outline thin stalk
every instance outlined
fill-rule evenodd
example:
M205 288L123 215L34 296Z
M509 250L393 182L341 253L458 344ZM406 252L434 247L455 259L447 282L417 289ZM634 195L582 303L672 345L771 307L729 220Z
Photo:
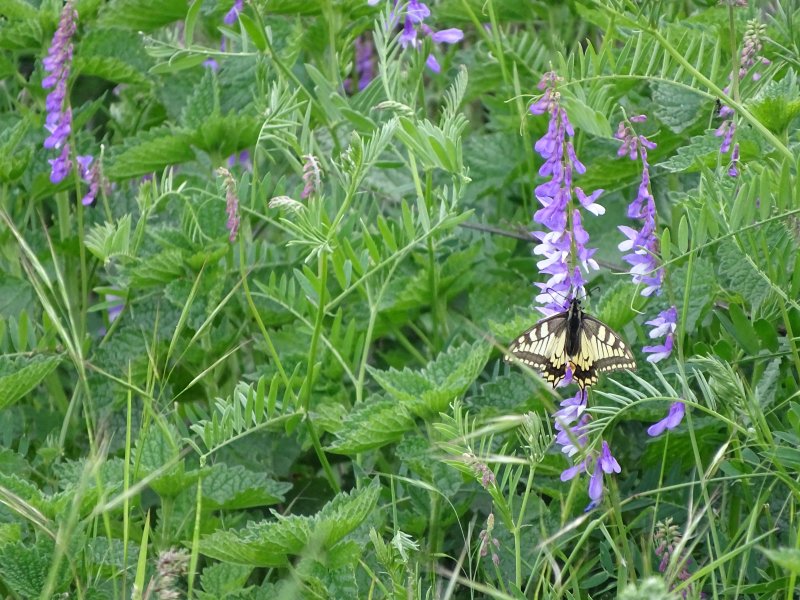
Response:
M305 422L311 441L329 484L334 493L338 493L340 488L322 447L311 418L310 407L316 357L316 353L322 327L325 310L325 293L327 285L328 269L327 265L328 257L321 250L318 254L318 265L319 295L317 301L317 312L315 324L310 344L307 365L307 372L302 402L305 413Z

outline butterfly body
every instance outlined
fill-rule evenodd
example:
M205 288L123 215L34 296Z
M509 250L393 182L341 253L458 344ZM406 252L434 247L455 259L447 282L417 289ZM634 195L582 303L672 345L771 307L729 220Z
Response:
M585 313L581 308L579 299L572 299L567 310L543 319L519 336L509 348L509 354L527 365L540 371L546 380L555 387L565 378L568 365L572 370L572 377L582 389L595 384L599 378L597 373L636 368L635 360L630 350L618 335L601 321Z

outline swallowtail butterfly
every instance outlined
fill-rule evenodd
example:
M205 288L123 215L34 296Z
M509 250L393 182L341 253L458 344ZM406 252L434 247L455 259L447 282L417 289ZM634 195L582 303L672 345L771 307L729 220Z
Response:
M579 299L572 299L567 310L543 319L517 337L510 347L506 360L510 361L513 356L524 364L540 371L545 379L555 387L565 378L567 366L571 366L573 378L582 390L597 383L599 373L636 368L635 360L630 350L618 335L601 321L585 313L581 308Z

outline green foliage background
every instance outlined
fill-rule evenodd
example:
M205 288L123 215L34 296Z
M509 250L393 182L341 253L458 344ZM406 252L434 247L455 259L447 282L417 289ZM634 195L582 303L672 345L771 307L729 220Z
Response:
M800 253L797 129L800 6L789 0L739 7L713 2L451 0L429 1L431 26L465 30L458 45L400 47L393 2L249 0L233 26L223 24L231 0L75 0L78 22L70 84L74 153L95 155L106 181L94 206L81 206L84 185L75 173L59 185L49 182L42 61L58 24L61 0L6 0L0 4L0 515L0 594L8 598L615 598L795 598L800 570L800 400ZM587 307L634 346L640 370L603 378L590 397L591 437L610 441L623 472L607 479L604 501L587 513L586 479L559 480L567 461L554 447L549 415L561 398L534 374L503 363L503 347L540 317L531 304L539 276L530 235L540 160L532 148L548 124L527 111L544 71L556 70L586 171L577 182L586 189L604 188L605 216L585 220L601 264ZM613 132L624 115L648 114L641 131L659 145L650 154L666 283L664 295L644 300L624 274L618 227L639 184L640 165L617 157ZM646 321L672 304L680 314L675 353L656 367L645 361ZM761 75L730 85L748 18L766 24ZM720 154L715 101L734 108L741 154L738 178L727 176L729 157ZM355 93L354 42L360 35L374 42L375 80ZM644 433L679 398L688 411L680 427L654 439ZM239 201L240 230L233 242L226 227L229 185ZM669 561L656 555L665 521L674 527ZM302 192L314 169L322 177L307 199ZM431 51L443 67L437 75L424 65Z

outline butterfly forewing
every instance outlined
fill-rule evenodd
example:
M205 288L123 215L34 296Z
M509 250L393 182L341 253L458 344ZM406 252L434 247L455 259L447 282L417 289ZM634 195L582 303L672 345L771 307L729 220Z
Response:
M511 346L508 352L525 364L540 371L546 380L554 387L565 377L567 364L571 364L574 380L582 389L597 383L599 373L625 369L636 369L635 360L629 349L617 334L602 322L582 311L578 300L573 300L568 310L544 319L519 336Z

